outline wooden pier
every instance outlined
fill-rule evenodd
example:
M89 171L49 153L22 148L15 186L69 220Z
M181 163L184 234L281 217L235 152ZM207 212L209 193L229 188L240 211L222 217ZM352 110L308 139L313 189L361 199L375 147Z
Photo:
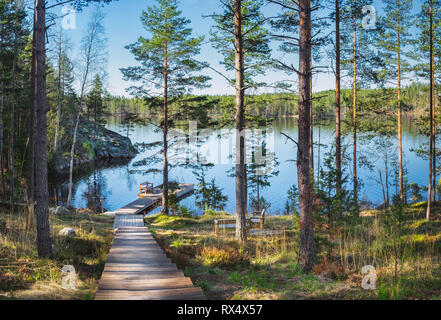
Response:
M205 299L202 289L194 286L190 278L184 276L183 272L177 269L176 265L166 256L144 224L143 215L136 215L143 212L151 206L156 200L150 196L139 199L115 212L114 229L117 229L113 243L111 248L99 283L99 287L95 296L95 300L201 300ZM179 199L193 192L193 185L181 183L175 192Z
M159 187L155 187L153 193L139 194L138 199L119 209L113 212L112 214L119 215L135 215L148 212L157 206L161 201L162 193L162 189ZM178 188L174 192L178 199L184 198L192 193L194 188L194 184L185 184L183 183L178 185Z

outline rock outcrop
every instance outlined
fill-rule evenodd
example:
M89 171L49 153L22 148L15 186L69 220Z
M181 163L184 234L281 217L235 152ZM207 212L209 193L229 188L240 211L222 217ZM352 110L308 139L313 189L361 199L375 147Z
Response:
M103 161L121 159L130 159L136 156L137 151L132 144L129 138L123 136L113 131L106 129L102 125L96 124L84 118L81 118L78 129L75 155L74 162L75 167L95 161ZM66 151L57 155L57 159L54 168L56 172L61 173L69 169L70 161L70 153Z

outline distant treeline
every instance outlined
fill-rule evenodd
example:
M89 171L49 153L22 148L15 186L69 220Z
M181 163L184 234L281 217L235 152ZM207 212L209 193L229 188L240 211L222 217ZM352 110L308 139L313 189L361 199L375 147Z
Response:
M270 93L272 94L249 95L246 99L246 111L249 116L258 116L264 118L293 117L297 115L298 110L297 95L290 93ZM358 97L359 101L358 108L359 112L372 113L388 113L396 111L396 89L362 89L358 90ZM140 117L161 116L161 108L150 108L151 102L147 103L143 98L129 98L121 96L109 96L107 110L110 114L132 113ZM428 108L429 102L429 86L421 83L414 83L402 89L402 98L403 110L409 113L421 114ZM210 107L210 115L213 117L220 117L227 118L234 117L235 103L235 97L231 95L220 95L218 96L204 96ZM314 94L313 104L315 116L333 114L335 102L335 90L328 90L320 92ZM346 89L342 91L342 107L347 109L352 108L352 89ZM168 107L172 113L177 112L180 106L179 101ZM193 100L188 95L185 100ZM189 104L196 104L199 102L194 101Z

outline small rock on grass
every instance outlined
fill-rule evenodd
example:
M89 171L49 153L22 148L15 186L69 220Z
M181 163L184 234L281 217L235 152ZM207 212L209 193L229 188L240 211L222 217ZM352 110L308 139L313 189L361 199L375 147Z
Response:
M56 208L55 213L55 214L60 215L67 215L71 214L71 211L65 207L64 206L60 206Z
M61 230L60 229L59 235L62 236L76 236L76 231L71 228L65 228Z

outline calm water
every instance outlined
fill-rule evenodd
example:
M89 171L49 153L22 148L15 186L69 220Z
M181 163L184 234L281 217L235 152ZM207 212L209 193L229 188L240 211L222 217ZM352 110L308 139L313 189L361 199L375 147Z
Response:
M155 148L140 154L128 164L98 169L76 177L73 203L74 207L84 207L88 205L86 194L95 184L104 202L104 208L113 211L136 199L140 182L149 181L157 185L162 183L162 177L160 173L130 172L141 167L133 167L134 163L158 152ZM268 212L276 214L283 211L287 198L287 191L292 185L297 183L296 165L293 161L296 157L296 150L295 145L283 136L282 132L294 138L298 137L296 119L281 119L274 122L272 128L274 133L268 132L267 137L268 148L273 151L279 164L276 169L280 173L268 180L272 185L261 191L261 195L271 204ZM232 161L229 156L233 148L227 137L220 140L218 135L222 132L218 131L210 134L207 140L201 147L201 152L207 157L209 161L217 163L206 174L207 181L215 177L217 185L223 189L224 194L228 196L228 201L225 209L229 212L234 212L235 204L235 189L234 178L229 176L228 172L233 166ZM358 146L359 155L364 155L370 160L374 167L372 171L366 168L359 168L359 176L364 185L361 193L361 197L376 204L382 203L383 198L378 176L378 169L384 170L384 165L381 158L382 148L376 147L372 142ZM417 134L417 128L406 118L403 131L403 146L405 166L408 170L408 180L422 185L426 185L428 174L428 163L409 150L417 147L427 139ZM161 140L161 133L157 131L155 125L135 125L129 133L132 143L152 143ZM334 137L334 128L332 124L314 128L314 139L317 144L320 135L321 163L323 163L324 155L331 147ZM177 181L198 184L191 168L175 167L170 172L170 178ZM122 127L118 119L113 118L108 121L107 127L126 136L127 130ZM183 204L198 214L201 210L194 206L194 195L183 200ZM346 137L342 143L347 146L348 155L352 155L352 141L351 137ZM315 169L317 172L318 156L318 147L315 146ZM160 163L149 166L147 168L159 168L163 165ZM395 193L395 188L391 186L391 194Z

